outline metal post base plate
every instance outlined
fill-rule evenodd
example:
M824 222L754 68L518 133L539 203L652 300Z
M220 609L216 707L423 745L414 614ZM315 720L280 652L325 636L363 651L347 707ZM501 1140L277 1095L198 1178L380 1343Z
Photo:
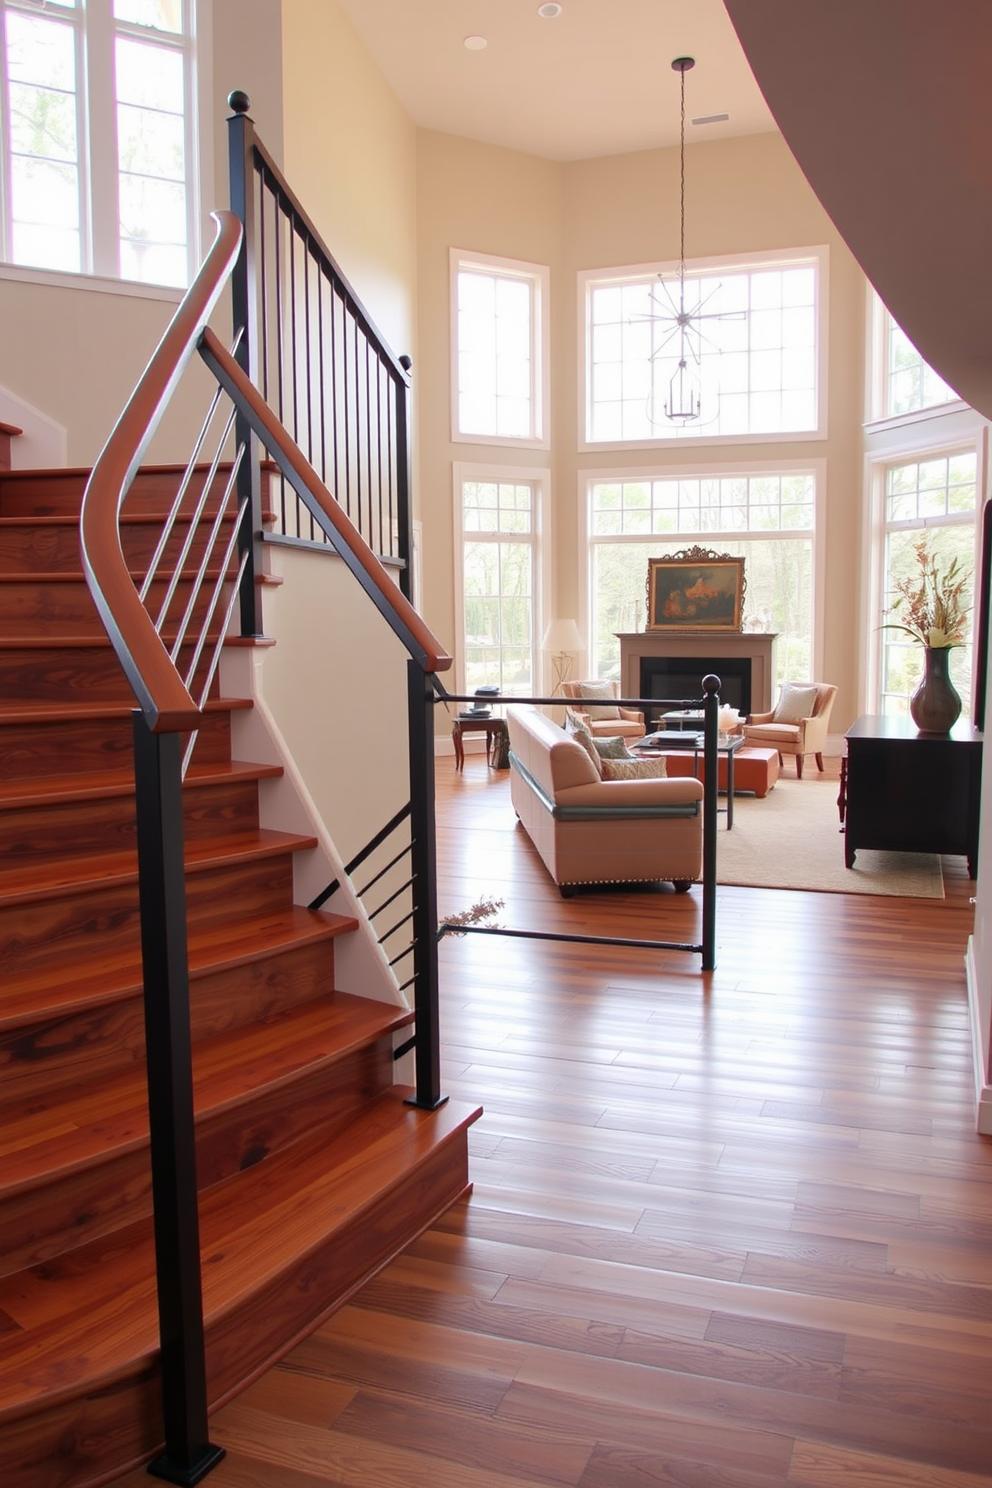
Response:
M202 1454L190 1468L183 1468L177 1464L164 1453L150 1462L147 1468L148 1473L169 1483L179 1485L183 1488L191 1488L202 1480L226 1455L226 1449L208 1443L202 1450Z

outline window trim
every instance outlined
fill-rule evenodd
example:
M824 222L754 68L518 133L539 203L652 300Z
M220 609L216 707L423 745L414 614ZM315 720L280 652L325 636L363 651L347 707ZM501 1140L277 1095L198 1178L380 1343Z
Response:
M737 446L824 441L828 436L829 244L822 244L766 252L692 258L686 261L687 276L697 270L725 272L794 266L805 262L814 264L816 285L814 308L817 341L816 372L816 427L812 430L740 434L675 436L640 440L594 441L587 438L590 425L590 338L589 299L592 287L624 280L643 279L650 275L678 270L678 260L662 261L580 270L577 276L578 395L577 404L578 452L585 453Z
M449 251L449 353L450 435L452 443L491 447L550 449L550 357L551 335L550 306L550 267L545 265L451 247ZM459 426L458 350L458 275L460 270L473 268L530 282L532 289L533 316L531 346L531 385L532 435L525 437L462 433Z
M112 200L116 203L117 159L93 147L91 99L96 95L96 112L113 106L108 85L109 56L87 63L90 36L101 32L111 48L118 28L112 13L112 0L102 0L96 7L91 4L77 6L75 16L66 15L77 29L77 118L79 122L80 234L84 267L78 271L15 263L0 256L0 280L37 284L52 288L87 289L178 303L202 262L203 243L209 239L209 214L202 204L213 195L212 50L213 0L183 0L185 21L182 48L186 57L185 76L188 87L184 123L187 164L187 282L183 287L123 278L108 271L107 244L119 258L119 235L116 223L108 226L94 206L95 183L102 183L101 205L107 205L106 182L111 176L115 183ZM0 242L9 231L6 159L0 161ZM9 6L28 14L44 14L44 6L28 0L26 4ZM141 27L131 27L129 33L140 37Z
M810 474L814 481L813 526L812 530L811 663L814 676L823 676L825 638L826 522L828 463L824 457L807 459L784 459L699 462L675 462L645 466L583 467L577 473L578 609L580 630L587 638L587 664L591 668L594 649L591 627L592 601L592 545L606 541L647 544L648 538L637 535L596 538L591 531L591 485L604 482L667 479L703 479L743 476ZM743 534L739 531L727 533L715 532L703 534L706 545L742 540ZM684 540L686 546L701 540L697 534L651 534L664 543ZM760 533L761 538L783 540L806 535L808 530Z
M463 523L463 483L471 481L491 481L507 483L526 481L533 484L535 491L534 523L533 534L535 592L533 606L535 696L542 696L547 685L546 661L541 643L548 622L551 587L551 544L549 540L551 501L551 471L549 467L534 467L519 465L493 465L457 461L452 463L454 545L453 562L455 615L454 620L456 689L463 693L467 691L465 668L464 593L464 545L466 534Z
M859 634L866 639L861 649L859 685L860 714L881 715L882 705L883 602L885 591L885 541L889 527L885 520L886 474L895 465L920 463L929 457L938 458L974 453L976 457L976 502L973 517L962 514L956 517L901 523L891 530L920 531L946 526L964 526L971 520L974 526L974 574L977 585L981 571L981 531L988 477L988 441L984 422L965 404L972 437L960 437L960 420L947 418L956 412L956 405L941 405L943 416L948 421L942 438L903 443L889 442L865 454L865 513ZM971 657L972 693L974 697L977 678L977 646L973 643Z

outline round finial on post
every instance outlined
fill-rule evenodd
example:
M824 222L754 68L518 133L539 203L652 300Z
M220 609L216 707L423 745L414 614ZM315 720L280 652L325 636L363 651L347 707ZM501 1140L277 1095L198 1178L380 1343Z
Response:
M702 687L704 696L719 695L721 684L721 679L713 674L708 674L702 678Z
M411 370L413 363L412 357L407 354L402 354L397 358L400 364L403 369L408 372Z
M233 90L228 97L228 102L229 106L235 114L243 115L248 113L251 107L251 100L248 94L241 90Z

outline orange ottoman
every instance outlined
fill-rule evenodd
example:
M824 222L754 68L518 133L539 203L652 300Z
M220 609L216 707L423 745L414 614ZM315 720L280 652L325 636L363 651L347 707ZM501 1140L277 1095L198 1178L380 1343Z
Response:
M734 756L734 785L735 795L740 792L752 792L759 798L765 797L780 776L780 762L777 750L758 747L744 746ZM693 750L665 751L668 775L674 777L692 776L696 771ZM725 791L727 783L727 754L720 754L718 758L718 787ZM703 778L703 761L701 751L698 759L699 777Z

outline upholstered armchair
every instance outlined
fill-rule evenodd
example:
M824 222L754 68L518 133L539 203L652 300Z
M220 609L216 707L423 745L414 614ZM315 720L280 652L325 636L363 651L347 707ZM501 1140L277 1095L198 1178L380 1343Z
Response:
M561 686L572 710L584 719L593 735L601 737L616 736L627 738L640 738L646 733L643 712L619 707L614 700L620 695L618 682L586 680L582 681L565 681Z
M785 684L782 688L776 706L771 712L752 715L743 730L747 742L754 745L778 750L780 759L787 754L795 756L797 778L801 778L804 755L813 754L819 771L823 771L823 753L826 743L830 716L837 688L832 684L813 683L809 684Z

